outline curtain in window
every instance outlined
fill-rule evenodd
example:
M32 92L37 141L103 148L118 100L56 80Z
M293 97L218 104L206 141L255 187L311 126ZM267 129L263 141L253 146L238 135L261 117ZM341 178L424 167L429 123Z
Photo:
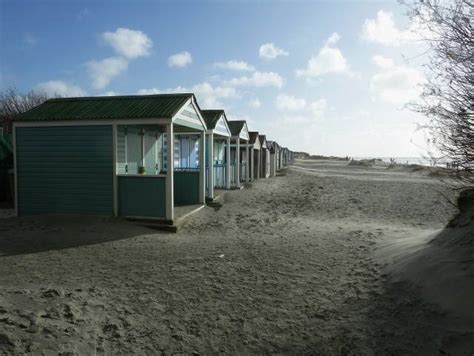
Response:
M126 166L127 163L126 158L126 127L124 126L118 126L117 129L117 174L125 174L127 173Z
M138 168L142 165L142 144L141 129L137 127L131 126L127 126L127 151L128 173L131 174L139 174Z
M156 132L145 132L144 137L144 158L145 174L156 174L156 146L155 148L156 142Z
M214 162L218 164L224 164L225 156L225 144L223 141L219 140L218 140L214 142Z

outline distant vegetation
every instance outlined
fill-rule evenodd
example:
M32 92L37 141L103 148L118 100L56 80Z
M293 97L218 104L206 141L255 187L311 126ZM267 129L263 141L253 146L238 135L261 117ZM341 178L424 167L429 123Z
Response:
M472 23L474 11L474 3L470 0L455 0L451 1L429 0L401 0L410 8L410 14L420 25L419 30L429 49L429 59L425 67L429 74L426 81L420 103L411 104L412 109L428 117L431 121L427 127L432 137L428 140L464 173L459 177L469 186L474 187L474 180L473 176L474 168L474 82L473 78L474 58L474 31Z
M27 93L22 93L13 88L0 91L0 126L4 127L5 131L10 131L11 123L16 115L27 111L41 104L51 97L43 91L32 90Z

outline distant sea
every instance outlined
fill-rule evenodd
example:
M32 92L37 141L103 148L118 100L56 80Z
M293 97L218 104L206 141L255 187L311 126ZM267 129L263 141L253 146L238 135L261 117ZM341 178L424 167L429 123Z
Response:
M420 157L352 157L357 160L364 159L380 159L385 162L390 163L390 158L395 159L396 163L403 164L415 164L427 166L445 166L449 160L445 158L437 158L434 160L428 158Z

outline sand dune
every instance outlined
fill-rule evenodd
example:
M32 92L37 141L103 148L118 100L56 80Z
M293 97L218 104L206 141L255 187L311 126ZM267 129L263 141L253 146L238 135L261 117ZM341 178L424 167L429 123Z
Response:
M420 290L416 280L410 280L389 267L401 262L410 253L420 251L429 237L442 229L455 211L436 190L449 194L436 180L410 173L382 171L378 168L350 168L345 162L301 161L275 178L256 182L244 190L225 193L223 206L206 207L191 218L177 234L161 233L117 219L77 216L31 217L0 220L0 353L56 353L87 354L91 353L206 354L224 353L233 354L375 354L433 355L441 353L466 354L474 352L474 327L469 317L461 317Z

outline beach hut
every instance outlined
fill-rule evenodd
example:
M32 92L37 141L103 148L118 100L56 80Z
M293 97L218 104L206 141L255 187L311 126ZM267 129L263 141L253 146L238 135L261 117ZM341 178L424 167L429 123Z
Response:
M231 179L231 187L237 188L241 188L241 182L249 182L249 168L248 170L249 162L249 133L246 121L242 120L234 120L228 121L228 125L232 134L231 139L230 169L231 173L230 175Z
M259 138L259 132L249 132L249 137L250 159L250 175L253 181L260 178L261 156L261 146Z
M206 197L211 200L214 199L214 188L226 189L230 189L230 147L231 133L229 128L224 110L202 110L201 112L207 126L206 145Z
M281 169L281 157L280 155L281 147L278 143L274 141L275 151L275 164L276 168L275 168L277 172Z
M282 167L286 166L288 163L288 149L285 147L284 146L281 150L281 153Z
M279 147L276 141L267 141L267 144L270 148L270 177L272 177L276 176L278 163Z
M163 219L173 223L175 206L201 204L205 202L205 173L203 168L206 127L194 94L173 94L68 98L51 99L18 117L13 126L16 210L18 215L49 213L86 213L133 217Z
M268 178L270 175L270 150L268 144L267 146L266 136L264 135L259 135L259 139L261 147L260 156L261 157L260 168L261 169L260 176L263 178Z

